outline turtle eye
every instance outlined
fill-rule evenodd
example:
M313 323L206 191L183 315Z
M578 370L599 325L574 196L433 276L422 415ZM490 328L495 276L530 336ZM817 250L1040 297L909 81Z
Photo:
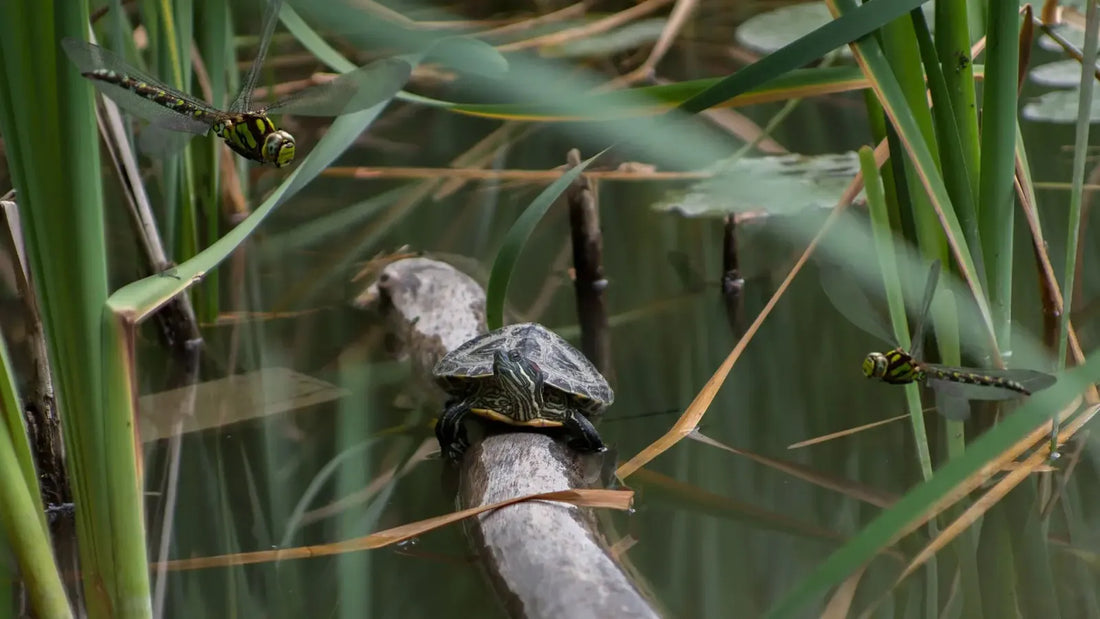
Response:
M508 356L511 361L517 361L517 362L521 359L521 355L519 351L513 350L508 353Z

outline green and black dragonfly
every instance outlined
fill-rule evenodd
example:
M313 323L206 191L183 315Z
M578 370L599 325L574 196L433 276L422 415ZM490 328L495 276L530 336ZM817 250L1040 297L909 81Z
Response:
M941 266L938 260L931 265L924 291L910 349L906 351L899 347L887 352L871 352L863 359L862 368L864 375L891 384L924 383L935 391L937 409L948 419L965 420L971 412L967 400L1003 400L1025 396L1054 384L1056 380L1054 376L1033 370L1023 369L996 370L948 366L926 362L920 359L925 327L932 301L936 291ZM840 312L856 326L886 342L894 341L885 332L884 328L872 319L872 307L860 308L856 306L871 303L861 291L844 287L843 275L825 274L822 281L827 295Z
M411 72L411 65L403 59L383 59L343 74L334 80L307 88L267 106L254 106L252 97L283 0L267 0L260 36L259 49L236 97L224 111L171 87L131 66L117 55L89 42L66 37L61 44L71 61L101 92L132 113L147 120L155 127L189 134L204 135L211 131L224 140L233 151L250 160L281 167L293 162L296 152L295 139L290 133L277 127L268 116L274 114L294 114L308 116L337 116L366 109L389 98L405 84Z

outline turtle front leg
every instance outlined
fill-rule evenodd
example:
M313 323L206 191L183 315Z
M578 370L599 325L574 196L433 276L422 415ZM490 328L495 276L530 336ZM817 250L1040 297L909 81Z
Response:
M579 451L586 452L601 452L607 449L594 426L589 419L575 409L571 409L563 421L563 426L571 436L568 442L569 446Z
M470 412L465 400L453 400L448 402L444 411L439 418L435 427L435 431L443 456L457 463L469 445L467 433L463 421L464 417Z

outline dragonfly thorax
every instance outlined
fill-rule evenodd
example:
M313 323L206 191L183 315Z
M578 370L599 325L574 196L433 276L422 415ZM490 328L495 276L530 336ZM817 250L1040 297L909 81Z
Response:
M288 131L277 129L272 121L264 114L259 112L239 114L220 119L212 127L215 134L222 138L233 151L249 159L282 167L292 162L295 156L295 140Z
M863 373L869 378L876 378L891 384L905 384L924 381L926 377L923 364L916 360L907 352L899 348L884 353L872 352L867 355L863 363Z

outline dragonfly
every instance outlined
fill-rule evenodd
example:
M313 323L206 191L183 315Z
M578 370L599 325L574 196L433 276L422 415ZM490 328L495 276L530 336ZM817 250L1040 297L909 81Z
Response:
M119 56L95 44L72 38L64 38L60 44L72 62L97 89L128 111L150 122L153 127L194 135L205 135L211 132L223 139L229 148L246 159L280 167L290 164L296 156L296 143L293 134L276 126L268 115L283 114L329 117L356 112L376 105L396 93L406 83L411 71L410 63L396 58L382 59L346 73L328 82L312 86L266 106L255 106L252 97L283 0L268 0L263 18L259 48L238 93L227 109L223 110L171 87L130 65Z
M1055 376L1029 369L981 369L943 365L922 361L921 355L925 325L936 290L941 267L938 259L931 264L925 286L911 346L908 351L899 346L886 352L870 352L862 361L862 371L867 378L876 379L889 384L923 383L935 391L937 408L947 419L964 420L970 415L969 400L997 401L1023 397L1053 385L1056 381ZM856 307L871 304L862 292L846 287L842 276L826 272L822 280L827 296L846 318L867 332L887 342L892 341L881 326L868 322L869 307Z

